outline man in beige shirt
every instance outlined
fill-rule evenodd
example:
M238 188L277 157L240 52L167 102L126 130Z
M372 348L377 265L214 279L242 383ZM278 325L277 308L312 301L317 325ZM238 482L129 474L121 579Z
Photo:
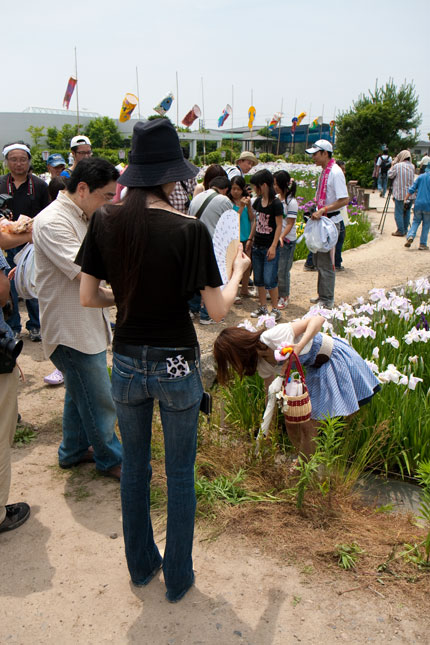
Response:
M57 198L34 219L33 240L35 251L35 275L38 294L43 346L46 355L63 374L66 388L63 417L63 438L59 448L59 465L65 469L83 462L95 461L97 469L103 474L120 479L122 455L121 445L114 431L116 417L106 359L106 349L111 340L111 330L107 310L81 307L79 297L80 267L74 262L87 230L89 220L95 211L114 197L119 173L109 162L98 158L86 158L77 165L70 178L66 190L59 193ZM109 295L114 305L112 291L102 288Z

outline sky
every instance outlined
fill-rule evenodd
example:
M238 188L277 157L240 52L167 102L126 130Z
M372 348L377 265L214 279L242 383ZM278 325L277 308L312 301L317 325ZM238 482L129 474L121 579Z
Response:
M8 2L2 17L3 80L0 95L0 112L19 112L28 107L61 108L68 79L75 69L75 46L77 51L80 107L114 118L118 117L123 97L127 92L137 93L136 67L138 71L141 117L153 114L153 108L170 91L176 96L168 116L173 120L181 119L195 103L204 108L205 126L213 129L227 102L233 106L233 114L225 123L225 128L247 124L251 97L256 110L255 125L262 126L282 107L285 124L290 124L293 115L305 111L311 119L321 115L328 121L341 111L348 110L359 95L385 84L391 77L397 85L413 81L420 100L419 109L423 117L419 138L426 139L430 129L430 89L426 37L430 11L429 0L392 0L388 3L382 0L336 0L291 2L287 0L185 0L161 0L157 2L145 0L76 0L72 2L40 3L33 0L21 0L15 3ZM70 109L77 107L73 96Z

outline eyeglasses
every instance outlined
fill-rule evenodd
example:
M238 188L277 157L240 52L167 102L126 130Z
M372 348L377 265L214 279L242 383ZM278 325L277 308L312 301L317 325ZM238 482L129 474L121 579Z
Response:
M76 155L84 156L87 157L91 157L93 155L92 151L76 151L75 154Z

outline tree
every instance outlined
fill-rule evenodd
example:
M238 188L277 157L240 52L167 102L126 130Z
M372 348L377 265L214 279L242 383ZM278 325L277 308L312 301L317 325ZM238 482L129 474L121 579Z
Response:
M44 135L44 126L34 126L30 125L27 129L26 131L29 132L33 140L35 146L38 146L40 140Z
M341 114L336 121L336 142L337 148L342 156L360 163L370 162L381 150L382 144L386 144L391 154L397 154L400 150L412 147L418 139L414 131L418 128L421 122L421 116L418 112L418 105L419 99L416 94L414 84L404 82L399 89L391 79L383 88L377 88L367 96L361 95L350 110Z
M122 145L122 137L114 120L108 117L98 117L98 118L91 120L86 128L85 132L91 141L92 147L99 148L120 148Z

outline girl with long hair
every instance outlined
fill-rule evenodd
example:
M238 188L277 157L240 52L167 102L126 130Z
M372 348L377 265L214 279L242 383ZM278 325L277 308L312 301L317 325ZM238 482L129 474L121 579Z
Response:
M199 290L212 319L219 321L225 316L233 302L243 272L250 264L240 247L234 262L232 278L223 290L210 236L204 224L195 218L175 210L168 201L176 181L184 181L196 175L198 169L184 159L175 129L169 120L164 118L134 125L129 165L121 176L121 184L129 188L123 203L106 207L93 215L79 258L82 267L81 302L84 306L103 307L116 304L118 309L113 345L112 388L123 445L121 492L126 558L132 581L137 586L147 585L162 566L169 602L176 602L182 598L194 582L192 551L195 508L194 469L199 412L203 393L198 342L188 311L188 299ZM158 399L164 438L168 497L167 535L163 558L154 541L150 515L151 441L153 406ZM104 279L112 285L113 294L99 286Z
M228 381L230 368L236 371L241 378L258 372L265 382L266 390L275 377L280 374L284 363L275 361L274 350L291 347L306 368L306 381L312 405L311 421L299 424L286 424L288 435L297 452L307 457L314 452L318 421L327 416L347 416L353 414L375 394L380 388L378 380L361 356L343 339L329 336L320 332L325 318L319 316L313 316L293 322L276 325L269 329L253 332L243 328L231 327L224 329L217 338L214 344L214 355L217 366L217 378L222 385Z
M249 239L251 230L251 225L255 218L251 203L251 199L246 189L246 183L244 179L241 175L232 176L230 190L228 196L233 204L233 209L239 213L240 217L240 242L245 246ZM241 297L250 297L249 288L249 282L251 270L250 267L244 274L242 278L240 293ZM237 297L234 304L241 304L241 298ZM249 248L247 254L250 255Z
M297 238L296 231L296 222L298 210L298 204L295 198L296 190L296 183L291 177L288 172L282 170L274 173L274 187L277 194L282 203L284 216L282 232L280 238L280 249L278 273L278 288L279 294L278 309L281 310L288 306L290 293L290 273L293 262Z

